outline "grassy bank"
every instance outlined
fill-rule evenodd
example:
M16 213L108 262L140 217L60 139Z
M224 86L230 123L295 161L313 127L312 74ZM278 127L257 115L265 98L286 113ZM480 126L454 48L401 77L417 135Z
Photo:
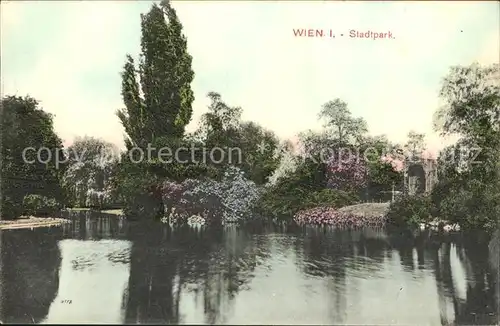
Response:
M338 211L344 213L351 214L355 216L376 217L383 215L384 216L386 215L389 209L390 203L386 202L387 203L364 203L346 206L338 209Z

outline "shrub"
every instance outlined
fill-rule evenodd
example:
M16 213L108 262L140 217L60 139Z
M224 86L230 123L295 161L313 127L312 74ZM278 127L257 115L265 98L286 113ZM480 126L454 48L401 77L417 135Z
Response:
M253 209L259 196L260 192L254 182L245 178L243 173L239 168L233 167L229 167L225 172L221 181L217 181L212 179L198 180L187 179L182 183L177 183L170 181L163 183L162 193L163 201L167 215L173 223L180 224L187 222L188 218L195 216L202 217L206 223L211 224L238 223L246 221L253 217Z
M6 196L1 198L0 209L1 219L5 219L5 220L9 219L14 219L18 217L22 214L23 210L22 206L18 203L16 204L12 199L12 198Z
M391 203L387 216L389 224L399 227L415 227L422 223L430 222L433 209L432 202L430 197L421 195L422 196L403 196L397 199L395 202Z
M163 211L163 207L161 197L161 190L159 178L152 170L150 162L142 162L136 165L126 160L119 165L116 178L113 179L110 195L115 198L120 198L123 203L123 212L126 217L133 220L138 219L153 219L162 215Z
M260 214L267 218L275 220L290 220L296 212L302 209L311 207L312 203L307 199L313 194L326 188L326 165L322 163L317 163L319 160L309 160L300 163L290 175L284 175L277 179L276 183L266 187L262 195L258 204L258 210Z
M44 216L52 214L56 212L60 208L60 204L53 198L49 198L39 195L31 194L25 196L23 200L24 212L29 215L38 216Z
M127 198L124 204L123 213L127 218L131 220L144 219L154 219L158 217L162 214L161 202L154 197L148 194L138 194L131 198Z
M436 215L452 223L458 223L463 229L484 229L488 231L494 231L497 227L500 203L500 193L494 185L484 184L477 180L467 180L467 182L443 182L437 185L432 194L433 202L436 208Z
M299 211L320 206L326 206L336 208L350 205L357 201L357 197L353 194L338 190L328 189L323 189L312 191L299 187L289 189L285 188L273 187L266 190L260 200L258 209L261 214L273 220L290 220Z

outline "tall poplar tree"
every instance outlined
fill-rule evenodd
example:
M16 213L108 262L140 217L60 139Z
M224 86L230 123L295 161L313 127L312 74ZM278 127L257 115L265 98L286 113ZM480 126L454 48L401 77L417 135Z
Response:
M192 63L192 57L187 51L187 41L182 32L182 25L169 2L164 0L160 5L154 4L149 12L141 17L141 50L140 61L137 70L134 60L128 54L122 75L122 95L125 108L116 112L124 127L128 137L126 141L127 147L136 146L144 146L161 137L172 138L181 138L184 134L185 126L189 123L192 115L193 92L190 85L194 77L194 73L191 67Z

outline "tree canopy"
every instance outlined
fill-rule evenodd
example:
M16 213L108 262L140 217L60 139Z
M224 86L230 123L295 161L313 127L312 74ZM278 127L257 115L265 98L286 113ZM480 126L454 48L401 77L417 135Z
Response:
M149 12L141 17L141 53L137 70L133 57L128 55L122 74L122 95L125 107L117 112L118 116L124 127L127 135L127 146L145 146L156 138L163 137L171 137L178 138L184 135L185 127L191 120L194 97L191 85L194 75L192 68L192 58L187 49L187 41L182 32L182 25L177 17L175 9L167 1L163 1L160 5L154 4Z
M2 98L1 129L2 146L1 151L1 213L3 219L11 219L19 216L23 211L22 204L25 196L34 194L54 199L60 202L63 201L63 193L60 186L60 180L65 168L65 156L62 150L62 140L54 133L53 116L39 108L39 102L31 97L6 96ZM60 162L55 158L57 154Z

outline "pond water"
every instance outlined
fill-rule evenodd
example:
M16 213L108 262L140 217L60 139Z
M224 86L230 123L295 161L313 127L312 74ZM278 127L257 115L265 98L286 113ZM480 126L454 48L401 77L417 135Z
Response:
M63 227L28 230L1 231L0 318L4 323L135 323L308 324L395 324L401 325L486 324L499 323L495 297L498 278L489 267L487 246L464 236L433 236L423 234L414 239L408 236L388 236L383 230L365 229L355 231L311 228L297 231L228 229L213 231L191 229L173 230L159 223L128 223L117 218L91 213L80 213L71 224Z

